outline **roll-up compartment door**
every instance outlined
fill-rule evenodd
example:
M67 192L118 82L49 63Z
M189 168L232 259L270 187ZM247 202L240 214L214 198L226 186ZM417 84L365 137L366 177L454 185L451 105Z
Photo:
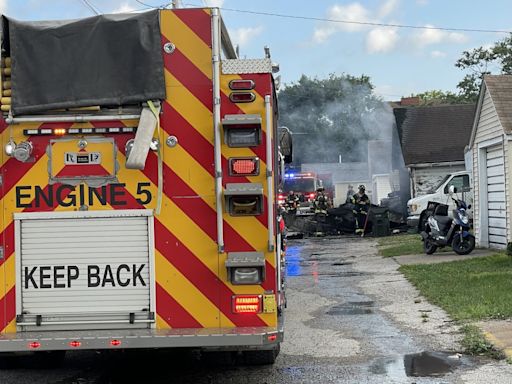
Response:
M16 214L17 282L17 325L28 330L69 329L147 328L154 322L153 287L153 229L151 210L127 210L121 211L28 213Z

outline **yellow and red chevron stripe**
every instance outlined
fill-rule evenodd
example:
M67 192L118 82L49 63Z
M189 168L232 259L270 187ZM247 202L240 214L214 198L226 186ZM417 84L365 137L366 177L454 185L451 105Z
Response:
M155 257L157 326L161 328L178 328L276 326L277 313L252 314L235 314L232 310L232 296L238 294L261 294L265 292L276 292L276 253L267 251L267 214L254 217L233 217L224 212L223 219L226 252L245 251L264 251L266 259L266 281L260 286L233 286L227 279L225 263L227 254L218 254L217 245L214 165L212 38L211 17L209 10L178 9L161 12L162 45L170 41L177 47L171 55L164 55L167 98L163 104L160 135L161 143L169 134L178 137L179 144L175 148L163 147L163 201L161 214L155 217ZM34 136L30 138L34 146L34 162L23 163L0 154L3 184L0 190L0 201L3 217L0 230L5 257L0 263L0 332L15 332L15 266L13 213L23 210L16 207L16 185L36 185L46 190L48 186L48 156L45 152L49 137ZM117 158L120 168L117 175L119 182L124 183L128 206L119 207L108 203L98 209L126 209L155 208L156 197L148 206L141 206L136 199L138 183L145 182L155 198L158 192L158 159L155 153L150 153L144 171L128 170L124 168L126 142L134 135L120 134L114 136L118 150ZM227 83L238 76L222 76L221 85L222 114L261 113L265 130L264 96L272 95L270 76L257 75L257 98L254 104L238 106L229 101ZM275 193L266 190L265 175L266 171L265 134L263 130L263 143L255 148L230 148L222 146L223 175L227 175L227 158L234 156L258 156L261 160L261 176L236 178L225 176L222 182L258 182L265 185L265 198ZM42 128L136 126L138 121L109 122L66 124L58 123L28 124L6 128L5 123L0 129L2 148L12 136L17 141L24 140L22 129L37 127ZM23 211L69 210L74 208L58 206L55 202L50 206L41 203L38 208L30 207Z

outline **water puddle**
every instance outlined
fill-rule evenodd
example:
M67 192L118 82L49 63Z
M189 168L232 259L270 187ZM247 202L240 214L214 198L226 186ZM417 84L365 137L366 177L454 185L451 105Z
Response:
M368 274L363 272L349 271L341 271L337 272L329 271L322 272L324 271L320 271L318 274L322 276L339 277L357 277L366 275Z
M396 379L410 377L441 377L452 372L464 362L460 355L446 352L429 352L425 352L410 354L397 358L386 358L375 361L369 368L370 372Z
M338 316L341 315L365 315L374 313L373 309L374 301L354 301L343 304L334 306L329 309L325 314Z
M439 352L423 352L415 354L411 354L404 356L404 364L406 375L416 377L426 377L424 376L435 377L442 376L453 371L457 367L461 364L460 357L457 355Z
M331 264L333 265L331 266L340 266L351 265L354 263L352 262L336 262Z

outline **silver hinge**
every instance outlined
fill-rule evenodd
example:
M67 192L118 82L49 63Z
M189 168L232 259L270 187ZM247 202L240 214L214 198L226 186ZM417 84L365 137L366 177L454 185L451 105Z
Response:
M3 185L3 175L0 175L0 187L4 186Z
M0 246L0 260L3 260L4 258L4 247L2 246Z

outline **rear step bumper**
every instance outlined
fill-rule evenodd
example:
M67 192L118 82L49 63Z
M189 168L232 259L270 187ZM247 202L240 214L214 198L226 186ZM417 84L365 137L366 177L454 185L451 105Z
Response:
M46 351L61 350L93 350L116 349L188 347L224 348L249 347L266 349L282 341L283 337L282 329L271 327L239 327L233 328L174 329L164 330L141 329L137 330L78 331L21 332L14 334L0 335L0 353L7 352Z

